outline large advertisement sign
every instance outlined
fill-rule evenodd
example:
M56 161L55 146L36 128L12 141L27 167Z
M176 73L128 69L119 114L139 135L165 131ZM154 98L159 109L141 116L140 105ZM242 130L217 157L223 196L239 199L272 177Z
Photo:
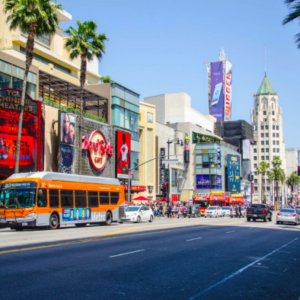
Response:
M227 166L228 172L227 177L228 187L228 191L232 193L240 193L240 157L237 155L227 155Z
M60 112L59 123L59 139L60 143L59 148L59 172L64 173L70 174L74 174L75 162L75 152L74 148L75 142L75 137L76 119L74 115L70 113Z
M63 209L62 218L63 221L67 221L82 220L86 221L87 220L91 220L91 208L73 208L69 209Z
M226 61L225 64L225 73L226 71L225 78L225 116L224 121L231 121L231 111L232 93L232 64L228 61Z
M18 126L19 121L21 97L22 93L21 91L14 89L7 88L0 90L0 174L13 174L15 163ZM43 151L40 139L41 117L41 102L32 100L26 93L25 100L21 138L19 164L20 172L32 172L40 170L40 156Z
M222 187L222 176L220 175L196 175L196 188L199 189L221 189Z
M129 175L130 164L131 150L131 135L128 133L123 132L119 131L116 131L116 172L117 178L123 178L122 175Z
M211 68L211 97L210 101L211 109L211 115L215 117L218 121L223 121L224 119L224 103L223 82L223 61L218 61L220 62L213 62L210 64Z

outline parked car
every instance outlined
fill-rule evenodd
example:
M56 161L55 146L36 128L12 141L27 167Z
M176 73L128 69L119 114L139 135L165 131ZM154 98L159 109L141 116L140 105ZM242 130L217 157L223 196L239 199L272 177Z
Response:
M209 206L205 212L205 218L208 217L214 217L218 218L219 217L223 217L223 213L224 214L222 209L220 208L222 207L216 206L211 206L210 208Z
M246 212L247 220L249 223L251 219L254 221L258 220L256 219L261 219L265 221L266 223L269 219L269 221L272 221L272 213L270 209L264 204L252 204L251 207L247 208Z
M154 217L153 214L153 212L149 207L145 206L128 206L125 210L125 217L120 220L123 221L132 221L138 223L139 223L142 221L147 221L152 222Z
M230 216L230 207L228 206L224 206L223 208L222 206L223 216Z
M296 225L298 225L300 222L300 210L289 208L284 208L279 211L276 216L276 224L288 223L292 223Z

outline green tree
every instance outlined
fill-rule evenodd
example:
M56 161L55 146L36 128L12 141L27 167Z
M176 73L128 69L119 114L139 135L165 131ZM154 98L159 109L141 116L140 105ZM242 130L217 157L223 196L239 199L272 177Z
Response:
M295 187L298 186L299 186L300 182L300 175L299 177L296 171L294 172L287 178L287 182L288 186L290 186L293 193L295 191Z
M263 183L264 177L267 172L269 168L269 164L263 161L262 161L258 167L256 167L257 172L261 175L261 198L263 204L264 202L263 203L264 200L264 185Z
M285 4L287 5L291 12L289 13L283 21L283 25L285 25L297 19L299 24L300 20L300 1L298 0L284 0ZM300 34L299 32L296 36L295 34L295 41L299 49L300 47Z
M278 183L285 183L286 178L285 171L281 168L282 162L279 156L275 156L273 159L272 164L273 168L270 171L268 177L269 177L269 181L275 181L276 187L275 207L275 210L278 210L278 203L279 187Z
M22 126L27 79L30 67L32 64L33 57L35 36L51 35L55 33L55 30L58 26L57 10L61 10L63 9L61 5L52 3L50 0L4 0L4 12L9 13L6 19L6 22L11 24L9 26L10 30L14 30L18 28L24 33L27 34L26 55L25 73L22 88L22 92L18 128L16 148L15 173L19 173L19 162L20 152L21 132Z
M112 83L115 81L111 80L111 77L109 76L103 77L103 76L98 79L103 83Z
M65 48L70 52L70 56L71 60L72 60L80 56L81 60L80 79L81 92L80 93L80 115L79 136L82 137L82 122L83 100L83 89L86 82L87 62L92 60L94 56L95 57L100 60L105 52L105 41L109 41L105 34L97 34L97 24L93 21L86 21L82 23L78 20L77 21L78 28L70 27L64 32L70 36L65 43ZM78 171L81 175L81 156L79 156L79 164ZM79 139L79 148L81 145L81 139Z

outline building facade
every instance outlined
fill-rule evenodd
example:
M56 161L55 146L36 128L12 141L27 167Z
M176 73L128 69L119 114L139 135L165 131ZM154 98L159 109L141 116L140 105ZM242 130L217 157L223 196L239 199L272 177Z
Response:
M265 76L258 91L254 96L254 109L251 109L251 123L254 129L254 144L251 148L251 156L252 168L254 176L254 186L253 203L259 203L263 202L270 203L274 203L274 183L268 181L267 175L263 176L258 174L256 168L263 161L269 164L270 168L272 168L272 161L275 156L279 156L282 161L282 169L286 171L285 140L283 133L282 110L279 104L279 98L277 93L275 93L267 77ZM283 202L286 198L286 188L280 185L279 188L280 198ZM264 195L264 199L261 198L261 187Z

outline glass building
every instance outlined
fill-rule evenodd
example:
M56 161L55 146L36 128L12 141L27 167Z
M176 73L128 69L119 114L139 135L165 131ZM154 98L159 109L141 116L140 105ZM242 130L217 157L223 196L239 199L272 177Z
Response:
M111 84L112 102L112 125L125 129L131 134L131 168L135 166L139 165L139 126L139 94L136 93L116 83ZM137 168L133 173L132 185L139 185L139 173Z

